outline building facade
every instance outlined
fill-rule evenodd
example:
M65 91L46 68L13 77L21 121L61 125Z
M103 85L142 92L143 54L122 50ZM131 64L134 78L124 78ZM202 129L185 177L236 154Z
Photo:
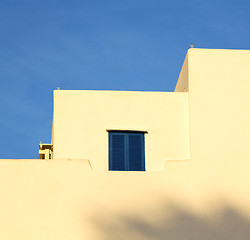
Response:
M33 239L66 239L83 240L151 239L198 240L203 239L250 240L250 97L250 50L213 50L192 48L188 51L174 92L82 91L54 90L54 113L51 145L40 144L40 154L44 160L12 160L4 159L0 161L0 176L2 184L0 204L0 239Z

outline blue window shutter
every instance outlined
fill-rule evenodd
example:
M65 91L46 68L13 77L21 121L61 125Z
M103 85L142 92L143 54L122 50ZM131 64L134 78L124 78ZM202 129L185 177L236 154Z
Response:
M132 171L145 171L144 148L144 134L129 134L128 137L128 147L129 155L128 153L129 159L129 170Z
M145 171L145 156L144 137L144 133L130 133L126 131L117 131L113 132L109 132L109 170L120 171Z
M111 170L122 171L126 170L125 167L125 134L121 133L109 133L109 156L109 169Z

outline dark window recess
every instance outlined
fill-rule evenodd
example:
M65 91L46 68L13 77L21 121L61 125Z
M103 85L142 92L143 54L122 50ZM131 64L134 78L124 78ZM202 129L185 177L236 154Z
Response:
M144 133L140 132L117 131L110 131L109 134L109 170L118 171L145 171L145 156L144 137Z

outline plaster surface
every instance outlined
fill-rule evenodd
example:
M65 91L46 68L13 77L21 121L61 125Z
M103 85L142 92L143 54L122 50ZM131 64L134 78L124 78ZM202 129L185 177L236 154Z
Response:
M9 240L37 240L41 239L80 240L154 239L161 240L169 239L180 240L250 240L250 176L249 172L250 166L250 51L244 50L224 50L190 49L188 52L174 93L158 93L95 91L55 91L55 102L52 137L54 148L54 159L50 160L0 159L0 239ZM141 130L148 131L146 138L146 172L125 172L108 171L108 134L105 129Z

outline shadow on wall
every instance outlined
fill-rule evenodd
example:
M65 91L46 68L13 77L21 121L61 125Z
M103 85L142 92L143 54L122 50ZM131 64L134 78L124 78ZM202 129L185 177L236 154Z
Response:
M172 205L163 205L156 211L154 211L153 217L148 217L146 214L145 217L139 217L134 214L112 215L108 213L101 217L95 218L93 222L100 233L98 240L126 240L130 239L151 240L217 240L250 240L250 220L245 217L236 210L227 206L222 210L212 214L208 217L199 217L196 215Z

